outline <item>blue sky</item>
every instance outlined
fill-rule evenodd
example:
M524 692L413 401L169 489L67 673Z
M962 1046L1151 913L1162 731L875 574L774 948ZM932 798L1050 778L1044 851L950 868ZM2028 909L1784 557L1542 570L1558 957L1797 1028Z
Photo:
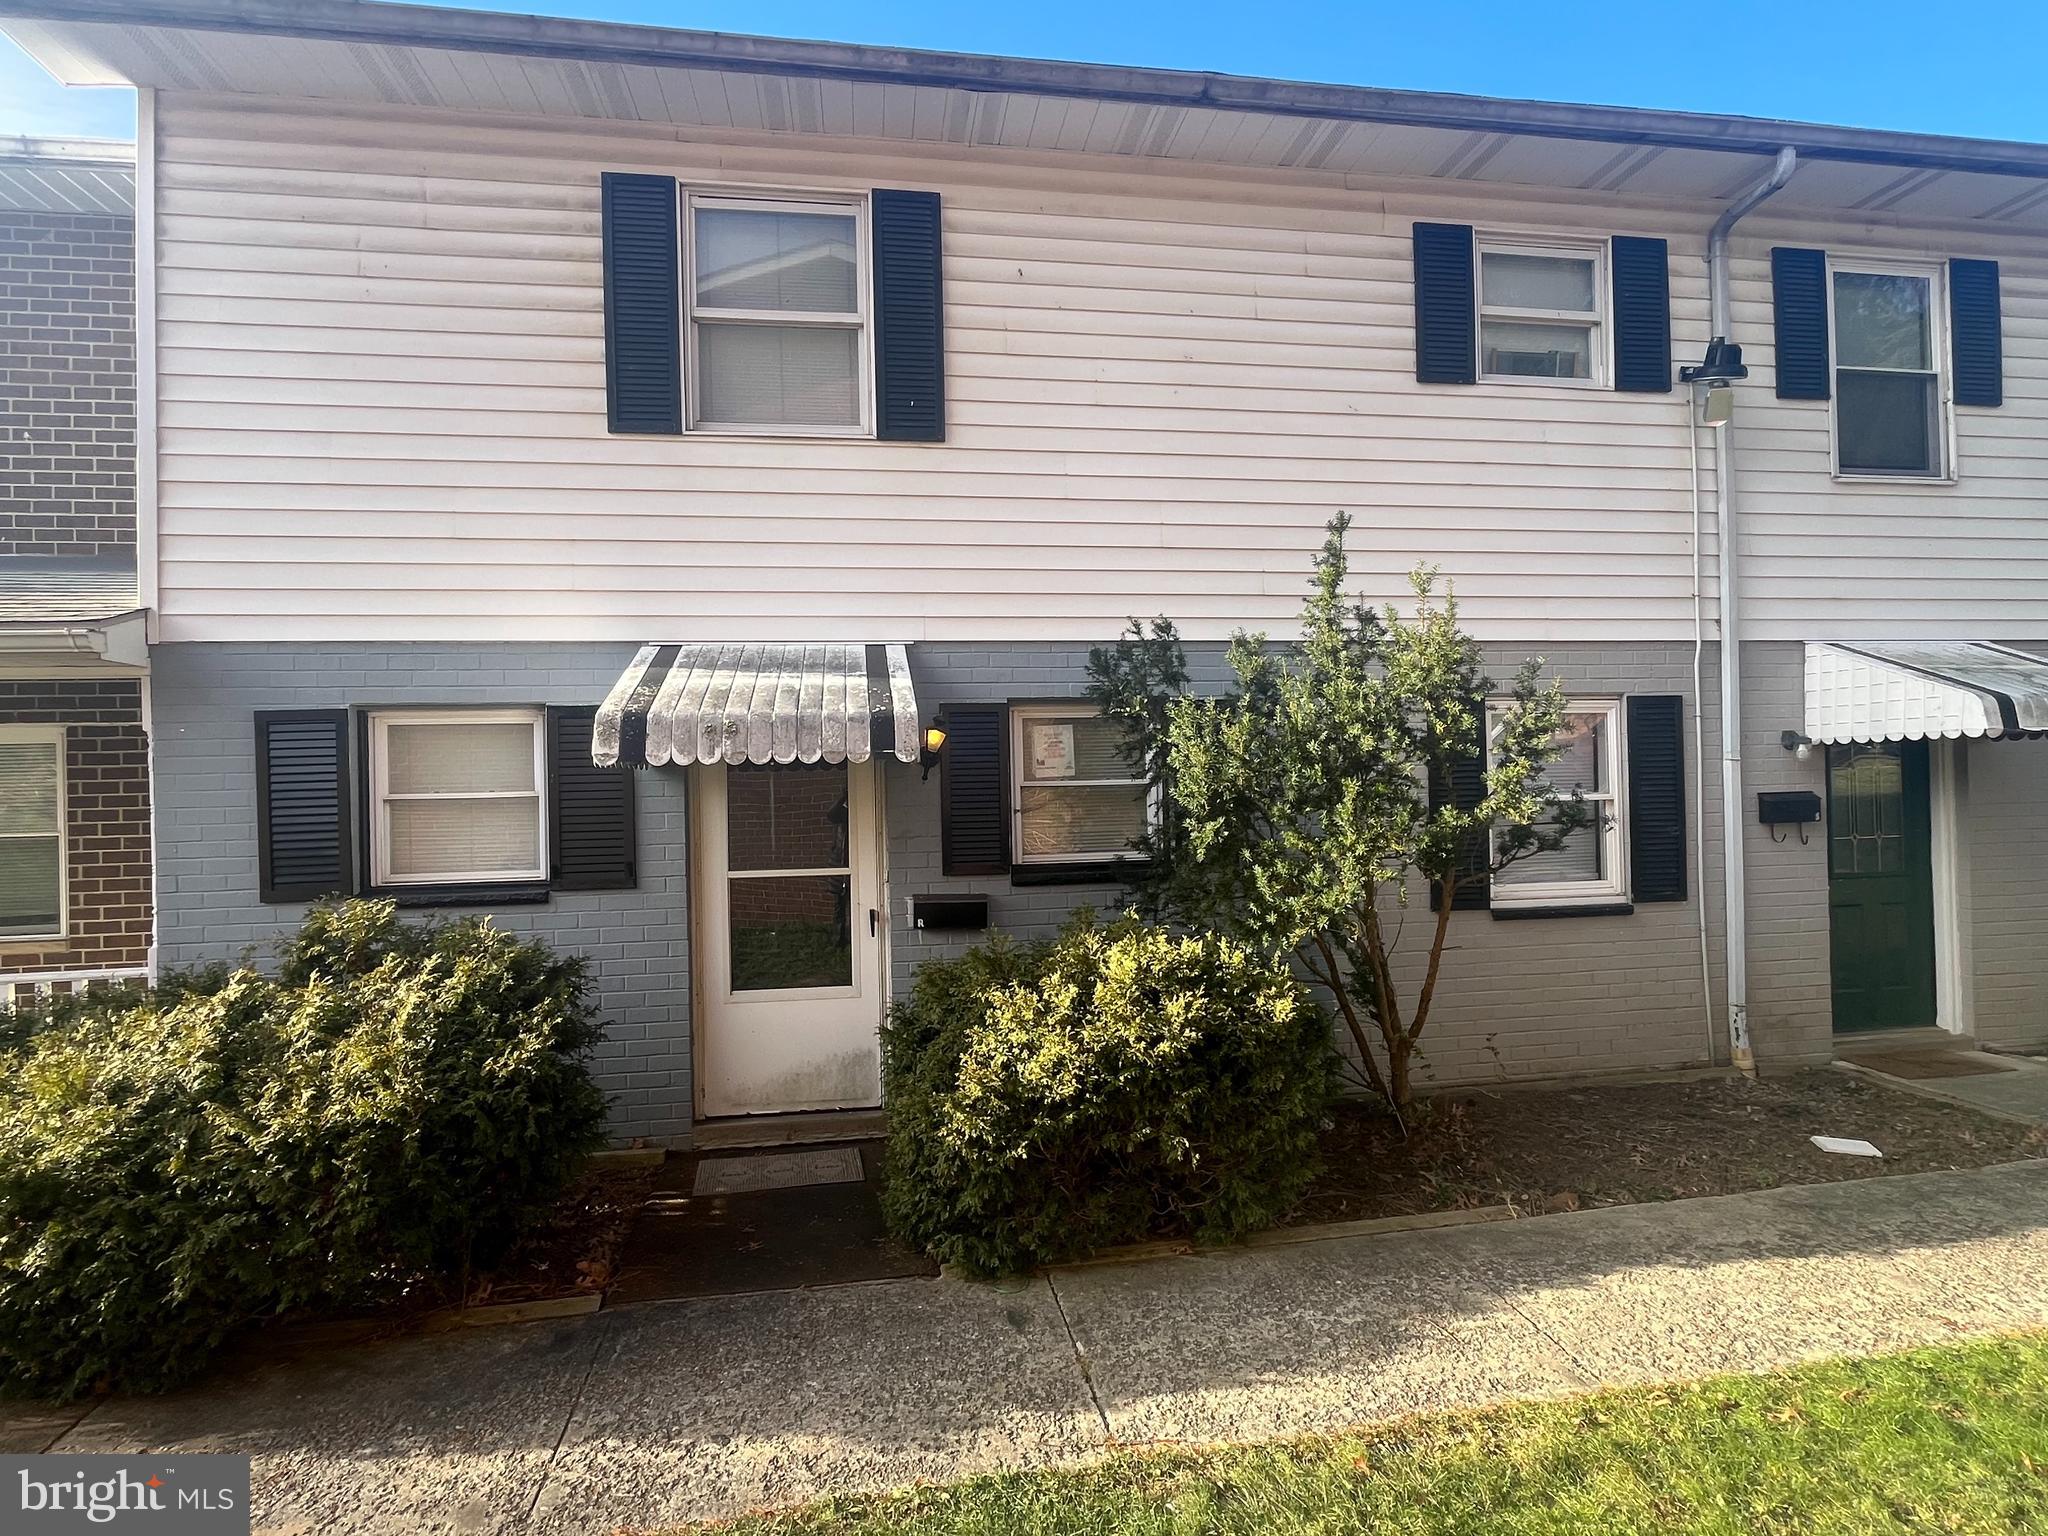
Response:
M799 0L705 0L689 5L636 0L547 0L541 8L555 14L841 41L1220 71L1379 86L1772 116L1937 133L2048 141L2048 93L2040 83L2048 48L2048 7L2039 0L1979 0L1970 6L1879 0L1637 0L1549 5L1443 0L1435 4L1286 0L1224 5L1213 0L1047 0L1015 7L978 6L954 0L869 0L858 6ZM134 105L128 91L60 89L10 43L0 38L0 133L131 135ZM466 8L518 9L503 3Z

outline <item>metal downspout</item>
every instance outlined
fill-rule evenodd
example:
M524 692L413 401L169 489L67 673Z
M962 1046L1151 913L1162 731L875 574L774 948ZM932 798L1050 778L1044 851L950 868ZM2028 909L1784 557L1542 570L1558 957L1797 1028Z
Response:
M1721 724L1726 976L1729 1044L1732 1063L1748 1075L1756 1071L1747 1018L1746 877L1743 837L1741 754L1740 611L1735 529L1735 444L1732 419L1714 428ZM1787 184L1797 166L1796 150L1782 147L1770 172L1723 211L1710 230L1707 252L1712 337L1726 341L1731 327L1727 258L1729 235L1737 222Z

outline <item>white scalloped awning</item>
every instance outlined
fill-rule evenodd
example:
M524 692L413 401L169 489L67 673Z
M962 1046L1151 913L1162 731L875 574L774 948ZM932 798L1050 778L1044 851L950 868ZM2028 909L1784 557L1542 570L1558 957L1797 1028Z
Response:
M2048 731L2048 659L1989 642L1888 642L1851 644L1807 644L1805 660L1805 734L1815 742L1836 743L2003 736Z
M905 645L653 644L642 647L597 712L591 753L597 766L688 764L864 762L877 751L917 762L923 742Z

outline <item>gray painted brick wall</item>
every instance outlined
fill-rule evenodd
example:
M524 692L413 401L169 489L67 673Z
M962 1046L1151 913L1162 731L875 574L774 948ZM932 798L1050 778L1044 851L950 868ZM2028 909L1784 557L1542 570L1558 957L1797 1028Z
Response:
M422 645L168 646L156 651L155 709L163 959L172 966L234 956L291 928L301 911L257 900L253 716L256 709L378 705L595 703L631 657L631 645ZM1437 1013L1422 1044L1423 1080L1465 1084L1695 1064L1727 1052L1720 1021L1723 974L1716 664L1711 647L1704 658L1706 839L1688 850L1689 901L1641 906L1630 916L1498 921L1485 912L1455 913ZM692 1116L685 776L668 769L638 774L641 886L636 892L559 894L546 908L501 908L496 921L592 959L608 1035L598 1064L619 1139L686 1145ZM1774 841L1752 813L1758 789L1824 787L1821 759L1799 764L1777 739L1801 720L1803 652L1796 644L1754 644L1746 653L1745 847L1748 858L1752 1034L1767 1068L1823 1061L1830 1055L1826 851L1823 837ZM2048 813L2026 743L1984 743L1970 749L1977 780L1966 823L1982 1029L2003 1044L2041 1041L2044 1001L2036 960L2048 933L2048 860ZM988 894L996 927L1022 937L1050 933L1076 905L1116 906L1115 887L1013 887L1007 879L946 878L940 871L939 777L893 761L884 765L892 985L901 993L921 959L959 951L975 936L925 937L908 927L908 899L919 894ZM911 657L926 713L949 703L1075 697L1085 692L1085 644L917 645ZM1683 643L1547 647L1547 668L1577 694L1676 693L1691 699L1692 650ZM1418 980L1429 913L1419 892L1401 970L1411 996ZM1221 647L1191 648L1198 687L1223 681ZM1713 1014L1703 1005L1698 922L1707 900ZM1497 645L1486 658L1496 677L1508 676L1525 649ZM1687 709L1688 786L1696 764Z
M122 215L33 212L0 209L0 555L91 556L131 551L135 544L134 473L135 350L133 221Z
M1709 1019L1703 1000L1697 905L1703 890L1719 890L1718 752L1708 752L1709 815L1705 872L1696 846L1689 851L1689 901L1642 906L1631 916L1500 921L1483 912L1454 913L1443 981L1421 1054L1424 1080L1456 1084L1694 1064L1709 1058ZM986 894L996 928L1019 937L1044 936L1080 904L1112 910L1120 897L1115 886L1014 887L1005 879L946 877L941 872L938 777L891 771L888 794L893 973L899 994L923 958L957 952L976 940L972 935L926 936L908 927L908 898L921 894ZM919 645L911 652L921 703L932 709L947 703L1074 697L1086 691L1086 646L1044 643L998 647ZM1548 671L1580 694L1692 693L1690 645L1647 644L1634 646L1488 647L1487 664L1497 678L1506 678L1527 653L1547 656ZM1411 997L1418 984L1426 943L1426 892L1411 907L1401 971ZM1225 676L1221 647L1189 647L1196 687L1215 687ZM1717 900L1710 908L1710 956L1718 1011L1721 958ZM1712 649L1706 655L1708 743L1718 745ZM1716 1011L1714 1051L1726 1059Z
M297 923L303 906L264 904L258 899L253 721L256 710L373 705L590 704L600 700L635 652L631 645L462 646L421 644L312 646L170 645L154 653L155 760L161 956L169 967L230 958L269 944ZM617 1140L686 1145L692 1118L685 796L681 772L648 770L636 775L640 881L635 891L556 893L547 905L490 909L497 925L591 959L597 1007L608 1032L595 1061L596 1076L612 1101L612 1132Z
M2028 740L1980 740L1966 744L1967 784L1961 824L1966 868L1961 879L1967 925L1965 941L1976 1033L1982 1043L2008 1048L2038 1050L2048 1045L2048 974L2044 974L2044 955L2048 955L2048 743Z
M1800 729L1804 719L1804 646L1795 642L1752 642L1743 648L1743 810L1745 833L1750 1029L1759 1064L1783 1069L1830 1060L1832 1035L1827 852L1825 826L1814 827L1803 843L1796 832L1781 831L1777 840L1756 818L1756 794L1769 790L1811 790L1826 797L1825 753L1817 751L1804 764L1782 746L1781 732Z

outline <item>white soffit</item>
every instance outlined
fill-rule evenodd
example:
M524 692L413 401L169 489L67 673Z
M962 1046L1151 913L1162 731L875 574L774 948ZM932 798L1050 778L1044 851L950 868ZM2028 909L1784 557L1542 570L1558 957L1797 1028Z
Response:
M6 15L0 27L65 83L145 86L210 94L315 99L565 119L624 120L692 130L831 136L1269 169L1297 168L1369 177L1434 178L1702 202L1724 202L1756 179L1780 140L1802 146L1802 166L1778 206L2048 228L2048 191L2037 149L1724 117L1444 97L1172 72L933 54L418 8L308 5L281 22L257 4L187 25L174 24L172 6L83 6L147 19L113 21ZM454 13L475 17L459 43L435 22ZM1947 169L1909 169L1914 154L1933 155ZM695 57L663 63L668 49L696 49ZM41 10L35 3L0 3L0 12ZM1457 123L1414 119L1450 110ZM1262 104L1302 96L1283 111Z
M1852 645L1807 644L1805 660L1805 734L1818 743L1836 743L1989 737L2048 731L2048 659L1987 642L1883 642Z

